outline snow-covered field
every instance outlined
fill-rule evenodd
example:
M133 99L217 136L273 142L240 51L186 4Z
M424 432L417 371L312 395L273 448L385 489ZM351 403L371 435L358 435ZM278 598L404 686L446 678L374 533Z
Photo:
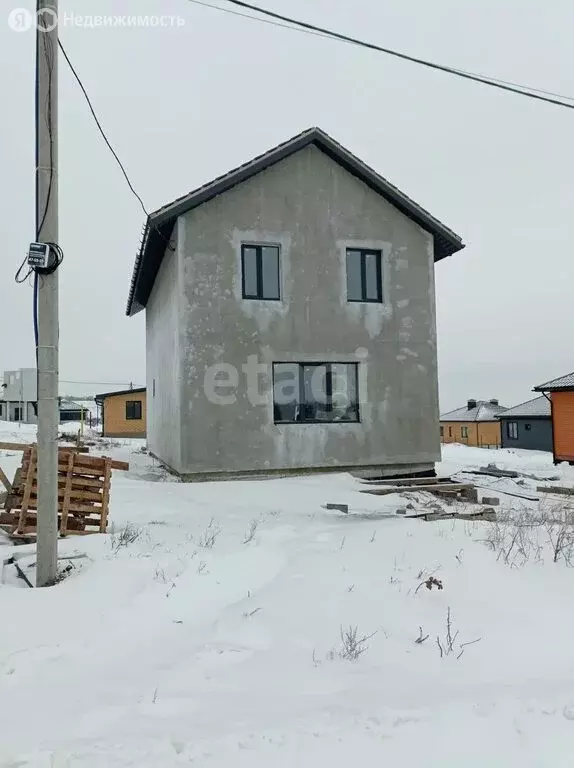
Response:
M0 589L0 767L53 768L210 766L214 768L393 766L424 768L508 768L572 766L574 739L574 670L572 602L574 575L565 553L554 564L544 525L535 527L535 543L519 539L507 557L512 524L447 521L427 523L394 515L406 501L398 496L377 497L357 492L364 486L346 474L246 482L191 484L169 482L138 441L115 444L108 452L131 463L130 473L114 473L110 516L118 532L112 535L70 538L60 543L61 554L87 553L65 580L51 589L31 590L7 571ZM574 485L573 469L553 466L550 454L470 449L457 445L445 447L442 475L491 463L540 476L560 475L560 483ZM532 494L539 482L530 478L516 482L484 477L493 490ZM500 515L536 512L537 503L504 496ZM346 659L341 634L356 626L360 655L356 660ZM0 421L0 440L33 439L33 433L11 432ZM326 502L349 503L353 513L347 516L322 508ZM11 477L20 458L0 453L0 464ZM128 523L137 540L121 547L121 532ZM431 575L442 582L443 589L416 588ZM13 547L0 545L2 559L13 555ZM452 650L449 654L447 615L450 608ZM17 547L19 556L34 548Z

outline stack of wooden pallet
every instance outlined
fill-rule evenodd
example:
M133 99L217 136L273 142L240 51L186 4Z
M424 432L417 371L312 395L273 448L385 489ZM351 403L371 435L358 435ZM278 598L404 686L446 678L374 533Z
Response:
M104 457L87 456L72 448L60 448L58 464L58 528L61 536L103 532L107 529L112 469L129 470L129 464ZM37 445L27 446L10 444L11 449L23 450L22 466L17 470L13 483L8 483L4 474L1 479L9 492L0 511L0 526L14 537L34 537L36 533L37 501ZM0 443L0 448L7 447Z

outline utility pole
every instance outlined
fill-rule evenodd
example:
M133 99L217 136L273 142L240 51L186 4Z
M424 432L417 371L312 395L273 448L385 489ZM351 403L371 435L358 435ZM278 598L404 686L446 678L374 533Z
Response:
M40 587L53 584L57 574L58 506L58 348L59 339L58 318L58 269L49 274L37 275L38 336L37 345L38 458L37 558L36 585ZM58 0L37 0L36 63L36 242L58 243L58 134L57 96L58 26L57 22Z

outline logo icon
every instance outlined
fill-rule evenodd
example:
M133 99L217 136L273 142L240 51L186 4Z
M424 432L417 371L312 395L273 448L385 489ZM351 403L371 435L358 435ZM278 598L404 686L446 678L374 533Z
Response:
M8 14L8 25L13 31L20 32L26 32L34 25L35 21L34 15L24 8L15 8Z

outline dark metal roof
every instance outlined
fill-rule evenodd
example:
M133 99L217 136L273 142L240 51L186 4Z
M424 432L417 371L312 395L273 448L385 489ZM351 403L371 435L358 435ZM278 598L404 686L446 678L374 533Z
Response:
M499 416L500 419L535 418L546 418L550 419L551 415L551 409L549 399L543 395L525 402L507 410Z
M454 232L319 128L315 127L305 131L252 160L162 207L149 216L144 229L141 246L135 262L127 304L127 315L131 316L145 308L165 251L169 244L175 221L181 215L225 192L309 145L316 147L391 203L401 212L434 236L436 262L464 248L461 238Z
M574 372L550 381L535 387L533 391L542 392L548 392L574 389Z
M97 403L101 403L105 398L110 397L115 395L136 394L146 392L146 387L141 387L137 388L129 389L96 394L94 398Z

